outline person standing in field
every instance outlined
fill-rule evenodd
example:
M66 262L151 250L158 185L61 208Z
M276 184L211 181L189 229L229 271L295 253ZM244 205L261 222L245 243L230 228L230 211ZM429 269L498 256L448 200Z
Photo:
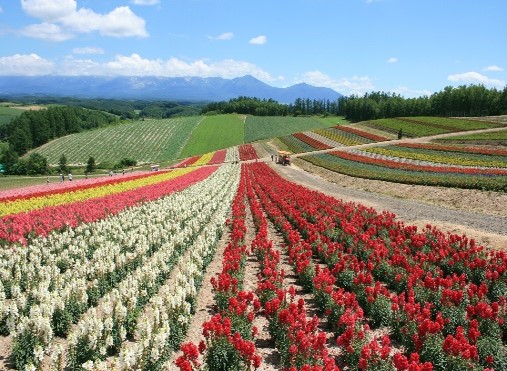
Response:
M60 174L60 181L63 182L64 182L64 178L65 179L63 174L61 172Z
M72 177L73 178L71 173L69 173L68 176L69 181L72 181Z

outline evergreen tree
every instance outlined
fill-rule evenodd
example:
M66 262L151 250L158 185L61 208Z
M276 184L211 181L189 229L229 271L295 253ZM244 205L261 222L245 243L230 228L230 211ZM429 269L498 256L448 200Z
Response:
M96 165L95 160L93 156L90 156L88 159L86 167L86 173L91 173L96 170Z

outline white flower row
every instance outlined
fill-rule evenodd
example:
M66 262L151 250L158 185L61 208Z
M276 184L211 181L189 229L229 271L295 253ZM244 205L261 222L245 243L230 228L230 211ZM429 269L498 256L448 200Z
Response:
M232 147L228 148L226 154L224 162L229 162L236 161L238 158L239 160L239 151L237 146Z
M17 333L29 332L38 337L47 345L52 337L51 329L48 325L54 310L65 305L65 298L75 297L83 303L87 301L86 288L94 284L86 281L86 277L96 280L102 274L110 272L133 256L143 256L143 270L139 269L125 280L103 300L105 304L101 306L104 318L108 315L121 319L126 307L134 308L138 297L134 294L134 281L143 284L153 282L155 267L162 267L162 262L171 257L175 247L189 244L204 222L218 206L226 191L230 189L226 184L239 171L231 167L223 167L206 180L174 195L130 209L106 220L77 228L61 234L62 238L59 242L68 248L38 249L33 245L34 251L52 250L68 257L75 257L74 264L63 274L59 274L59 269L47 269L48 264L40 267L50 272L50 285L46 282L44 294L37 296L39 304L33 307L29 316L21 319L17 328ZM85 328L97 329L97 313L92 309L82 322ZM55 264L61 259L57 254L45 254L43 258ZM147 251L151 250L155 244L161 247L150 257L145 256ZM94 249L89 246L100 246L93 253L92 259L86 260L87 252ZM120 295L120 287L132 288L124 295ZM68 278L65 273L78 270L78 275L74 274ZM58 234L54 234L47 240L58 241ZM46 289L56 284L59 288L50 292ZM120 304L107 306L108 302L117 303L120 297ZM29 269L33 256L27 255L30 259L30 264L24 265ZM11 305L13 312L19 307Z

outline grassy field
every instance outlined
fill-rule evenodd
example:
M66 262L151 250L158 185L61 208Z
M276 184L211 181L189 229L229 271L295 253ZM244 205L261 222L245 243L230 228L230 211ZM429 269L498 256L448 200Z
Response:
M66 156L69 164L85 164L90 156L94 157L97 163L105 162L115 163L125 157L133 159L139 162L154 162L167 161L179 158L183 146L192 132L198 125L202 117L193 116L169 119L137 121L69 135L55 140L34 150L47 158L50 164L57 164L62 153Z
M200 118L202 120L198 127L193 131L190 138L181 152L180 158L183 158L195 155L207 153L219 149L227 148L233 146L243 144L244 140L244 115L231 114L229 115L206 116Z
M16 117L22 114L23 112L22 110L13 108L7 106L1 105L0 108L0 126L1 126L5 125L10 122L12 118Z
M248 116L245 125L245 143L252 142L259 140L285 136L293 133L334 126L340 123L345 123L345 120L339 117L328 117L324 118L312 117L293 117L289 116L283 117L274 117Z

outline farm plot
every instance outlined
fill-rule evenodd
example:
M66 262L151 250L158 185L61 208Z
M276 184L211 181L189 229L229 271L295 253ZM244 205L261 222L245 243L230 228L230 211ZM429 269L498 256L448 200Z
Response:
M421 231L394 219L394 215L387 212L380 214L374 210L352 203L345 203L282 179L263 163L244 165L238 193L233 205L229 249L224 252L222 272L213 279L217 312L203 326L204 341L199 344L187 343L182 346L183 355L175 362L183 370L199 370L201 362L205 369L247 369L251 366L278 369L336 370L340 369L381 370L455 370L504 369L507 365L507 351L505 345L507 310L507 256L505 252L489 251L463 236L445 234L430 225ZM244 243L247 230L246 215L252 213L255 237L249 246L259 265L256 289L243 291L243 277L252 259L247 260L248 250ZM256 338L270 339L277 352L276 362L260 358ZM281 262L285 255L292 266L291 271L297 278L297 286L289 286ZM274 226L285 239L286 248L282 251L274 244L269 231ZM267 325L260 329L253 325L259 317L266 317ZM308 310L310 300L318 309L312 316Z
M173 160L179 157L184 143L202 118L195 116L157 120L138 121L74 134L57 139L35 150L47 158L50 164L57 164L61 155L65 154L69 163L75 164L87 162L89 156L93 156L97 163L104 162L117 162L124 158L130 158L140 162L158 162L168 160Z
M447 133L500 127L503 124L496 122L492 122L476 121L464 119L433 117L419 117L403 118L398 118L382 119L361 123L370 127L392 133L398 133L402 131L403 136L414 137L428 136Z
M363 178L374 179L407 184L436 185L442 186L475 189L485 189L505 192L507 188L507 168L482 168L470 166L456 166L416 160L415 161L405 158L393 157L378 155L363 151L338 151L329 153L305 156L301 158L318 166L347 175ZM462 162L467 162L465 158Z
M384 158L413 160L416 163L422 163L430 165L433 163L469 167L490 167L503 168L507 169L507 150L498 150L468 147L448 146L441 146L433 144L407 144L409 143L383 147L374 147L361 150L369 154L378 154Z

